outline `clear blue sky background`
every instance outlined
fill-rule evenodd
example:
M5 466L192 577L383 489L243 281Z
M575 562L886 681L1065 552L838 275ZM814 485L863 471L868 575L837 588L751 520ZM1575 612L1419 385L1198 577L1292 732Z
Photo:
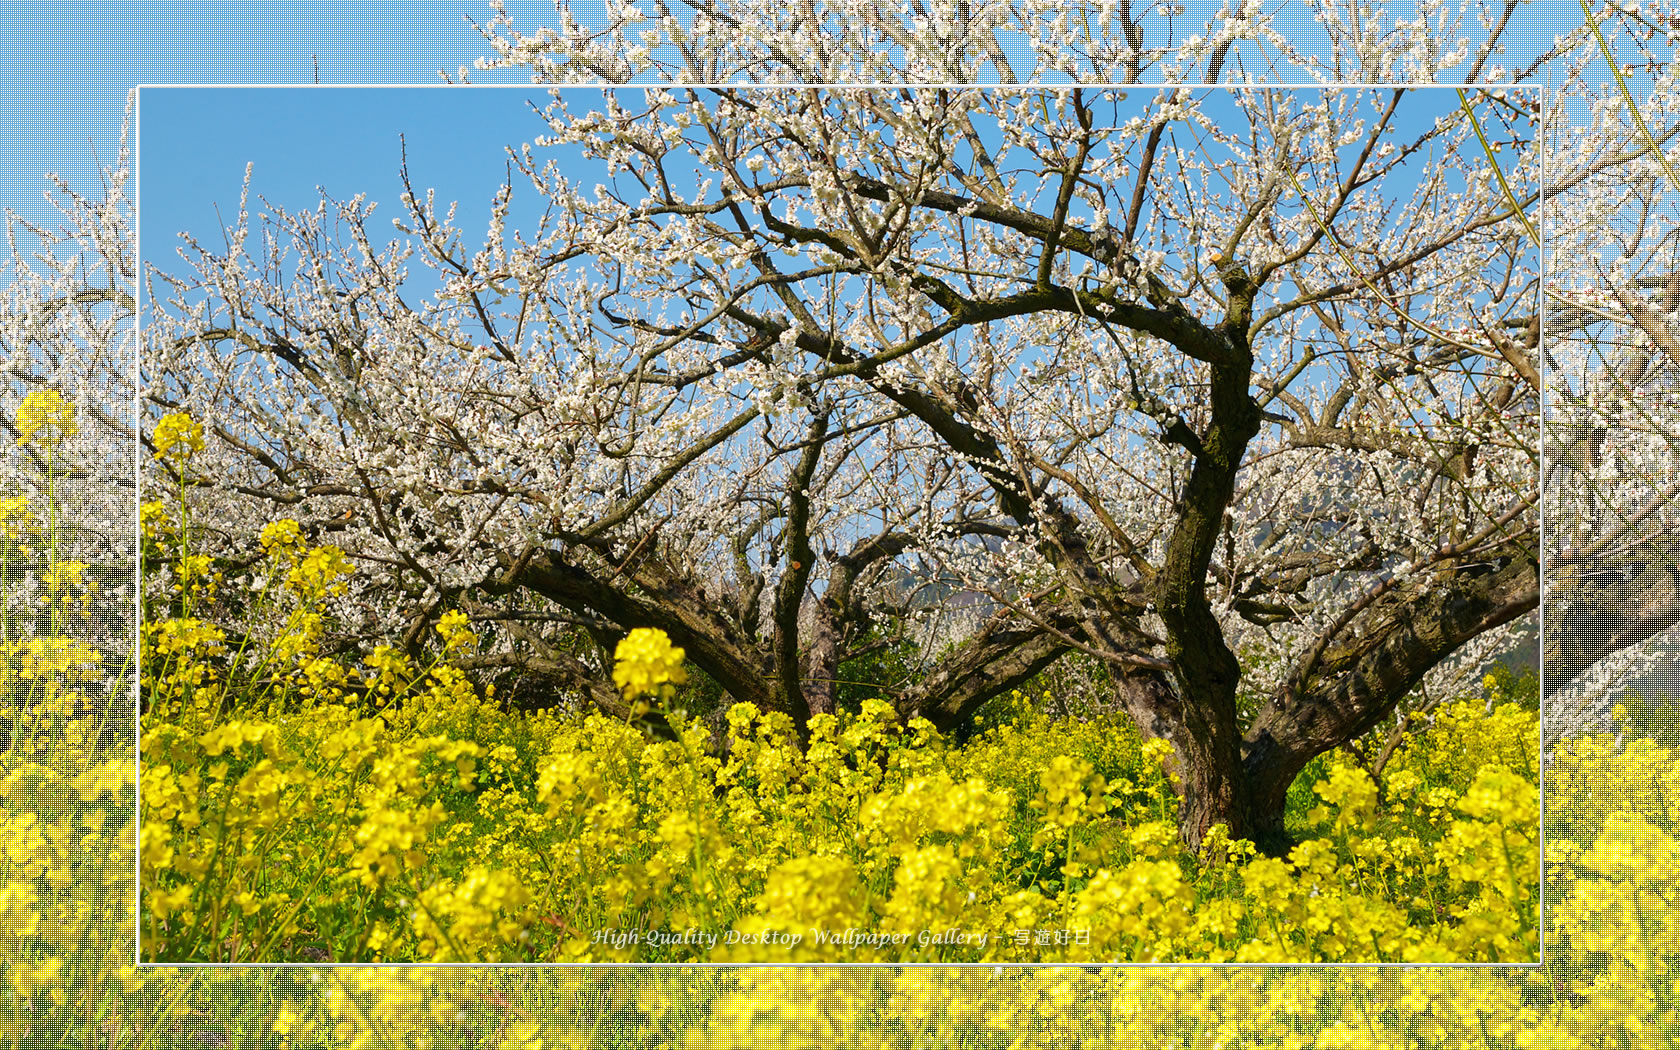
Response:
M400 202L403 147L417 196L435 188L439 215L458 200L457 222L471 252L489 223L491 195L508 175L507 145L526 142L549 129L529 107L547 103L548 93L528 87L440 88L336 88L332 87L216 88L146 87L140 92L139 193L142 259L170 270L180 270L178 233L190 230L209 251L221 249L220 226L235 223L247 162L253 164L249 207L254 224L266 201L289 211L313 210L322 193L341 202L363 192L379 206L370 225L376 244L398 236L389 220L408 217ZM526 177L514 169L515 226L532 197ZM199 148L206 136L216 139L214 151Z
M304 0L181 2L173 0L0 0L0 205L37 219L52 212L43 208L44 172L60 172L81 188L96 186L95 150L107 163L116 156L127 92L140 83L310 84L317 74L327 84L440 84L439 70L453 73L491 50L467 19L483 24L493 16L485 0L367 0L345 3ZM552 0L509 0L507 7L524 28L553 23ZM191 148L205 159L220 154L229 128L206 126ZM528 74L473 75L474 82L528 83ZM598 18L599 4L587 0L574 6L579 18Z

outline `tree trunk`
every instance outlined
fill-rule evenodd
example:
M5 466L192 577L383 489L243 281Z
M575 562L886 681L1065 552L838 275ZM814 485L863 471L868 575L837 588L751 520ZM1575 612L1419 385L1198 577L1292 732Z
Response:
M1187 741L1191 745L1181 748L1177 755L1176 786L1180 797L1179 826L1182 840L1191 850L1198 849L1213 825L1223 824L1232 838L1254 839L1255 815L1252 794L1242 767L1223 753L1226 749L1213 746L1195 746L1195 741Z
M1274 817L1266 811L1264 794L1257 794L1242 761L1241 742L1236 732L1234 703L1223 732L1191 729L1191 723L1206 727L1210 720L1208 713L1187 718L1183 697L1163 671L1116 667L1117 695L1126 714L1145 737L1164 739L1175 749L1163 762L1180 800L1179 828L1182 841L1192 849L1198 848L1213 825L1224 824L1233 838L1249 838L1269 850L1276 848L1282 831L1282 794Z

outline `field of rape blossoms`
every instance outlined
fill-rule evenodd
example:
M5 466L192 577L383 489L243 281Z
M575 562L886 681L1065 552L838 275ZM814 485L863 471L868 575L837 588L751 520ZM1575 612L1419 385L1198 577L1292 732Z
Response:
M115 697L98 695L103 655L74 639L91 567L59 557L50 484L1 502L0 557L35 565L33 609L7 608L4 672L12 704L0 770L5 799L0 902L10 1045L460 1046L841 1045L864 1030L879 1046L1068 1046L1142 1040L1165 1045L1651 1046L1675 1029L1675 820L1680 817L1680 751L1638 733L1576 739L1548 758L1545 913L1540 910L1539 759L1531 689L1496 675L1404 743L1375 781L1346 755L1327 756L1297 786L1291 822L1300 844L1284 859L1217 838L1188 856L1173 833L1174 798L1156 750L1116 722L1046 717L1044 697L1025 690L991 706L982 730L963 743L894 719L884 702L818 721L802 747L784 721L741 706L728 710L721 734L674 715L675 741L591 713L511 713L450 662L477 644L462 615L443 615L424 660L382 646L353 663L323 655L321 600L354 571L339 550L305 544L295 522L277 520L263 535L272 631L233 642L209 616L225 583L191 547L192 494L142 508L146 569L160 579L141 632L138 827L132 761L108 723ZM652 962L725 961L982 963L971 970L667 970L663 971L209 970L133 964L134 844L138 843L140 962ZM619 687L661 705L686 685L681 652L655 633L633 633L616 655ZM1426 965L1387 971L1017 969L1016 963L1401 961ZM154 438L166 465L187 463L203 435L183 416ZM63 399L32 406L43 422L23 436L44 452L75 423ZM1545 965L1468 971L1427 963L1535 961L1544 934Z
M297 521L281 518L263 530L260 604L275 627L231 652L226 630L205 616L224 582L192 545L192 498L183 480L178 496L143 508L146 566L171 581L142 624L139 857L141 959L165 962L1179 962L1530 962L1539 954L1538 733L1534 710L1492 691L1443 708L1428 732L1407 741L1378 784L1348 758L1332 757L1303 788L1299 846L1280 858L1215 833L1194 856L1180 848L1162 741L1143 742L1120 720L1047 719L1053 697L1019 693L991 708L984 731L957 745L919 719L900 725L886 701L866 698L856 712L815 717L802 743L787 716L733 706L720 731L674 714L675 739L656 739L639 725L580 710L509 711L450 661L477 642L461 612L443 613L426 660L385 645L356 660L324 653L322 597L343 588L353 568L339 548L305 544ZM642 710L674 700L687 679L682 655L660 631L637 629L618 644L614 681ZM187 416L170 415L154 431L155 454L180 476L203 436Z

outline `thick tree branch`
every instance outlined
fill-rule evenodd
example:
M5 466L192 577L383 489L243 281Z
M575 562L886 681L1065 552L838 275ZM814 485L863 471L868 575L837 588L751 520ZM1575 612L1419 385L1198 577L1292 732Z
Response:
M1368 613L1351 643L1325 654L1314 675L1303 683L1288 683L1255 719L1243 740L1243 765L1261 807L1282 814L1282 795L1308 760L1374 727L1431 669L1466 642L1537 608L1539 600L1539 566L1531 553L1514 546L1494 566L1483 560L1411 581L1405 590Z

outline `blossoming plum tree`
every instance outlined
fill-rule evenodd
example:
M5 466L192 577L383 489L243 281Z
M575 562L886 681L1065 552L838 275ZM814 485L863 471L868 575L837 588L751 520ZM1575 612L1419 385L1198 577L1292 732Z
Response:
M134 548L133 535L134 471L135 255L131 241L131 203L127 197L128 145L125 135L100 194L88 197L74 191L67 180L50 174L48 200L58 216L6 214L6 252L0 255L0 377L7 394L0 454L0 536L22 542L22 529L32 523L44 526L40 541L11 546L0 570L0 600L9 641L39 646L73 643L102 658L91 660L105 684L99 710L113 728L88 739L102 749L127 736L116 733L129 691L121 682L133 667ZM72 583L80 590L78 616L63 617ZM10 681L15 664L0 670Z
M405 195L404 242L377 246L363 199L266 217L255 257L245 209L221 254L192 246L198 267L147 331L148 397L210 423L205 473L229 561L281 506L373 569L337 607L349 644L402 616L412 642L445 606L465 608L494 644L474 660L551 676L614 711L624 697L566 641L579 629L609 645L637 626L662 630L734 698L806 719L833 706L841 664L877 644L918 567L963 580L988 612L894 702L949 727L1071 650L1104 661L1134 722L1173 748L1189 842L1222 822L1236 835L1277 836L1286 789L1307 760L1378 725L1427 674L1488 649L1540 602L1538 502L1542 330L1537 238L1542 190L1574 208L1548 227L1552 249L1586 282L1604 217L1655 193L1676 124L1661 102L1636 129L1608 119L1551 150L1542 187L1537 97L1529 91L1191 89L1263 61L1331 80L1533 79L1494 65L1509 19L1490 7L1474 43L1426 18L1384 27L1326 11L1327 49L1298 52L1256 4L1227 7L1196 33L1122 3L1070 20L1061 5L1003 4L854 20L758 2L691 5L685 20L623 8L607 33L517 33L504 15L485 27L499 67L528 66L538 77L823 83L887 77L942 83L1074 75L1127 88L664 88L556 93L549 137L513 154L547 213L534 233L508 229L512 183L499 190L489 236L474 253L426 194ZM1675 365L1658 271L1666 236L1654 231L1596 279L1611 299L1590 316L1651 343L1637 376L1580 358L1629 390L1655 390ZM1566 666L1566 677L1675 623L1680 604L1655 602L1650 614ZM1588 94L1597 37L1586 30L1560 38L1568 93ZM1605 495L1647 530L1673 520L1672 491L1646 488L1644 512L1621 490ZM1615 14L1609 32L1634 55L1654 14ZM441 289L422 301L402 291L411 260L436 272ZM1659 577L1675 562L1646 538L1632 552ZM1656 425L1639 455L1669 455L1672 430ZM607 169L600 186L570 177L577 157ZM1602 347L1606 330L1581 322L1562 337ZM1238 686L1264 697L1253 717L1239 716Z

